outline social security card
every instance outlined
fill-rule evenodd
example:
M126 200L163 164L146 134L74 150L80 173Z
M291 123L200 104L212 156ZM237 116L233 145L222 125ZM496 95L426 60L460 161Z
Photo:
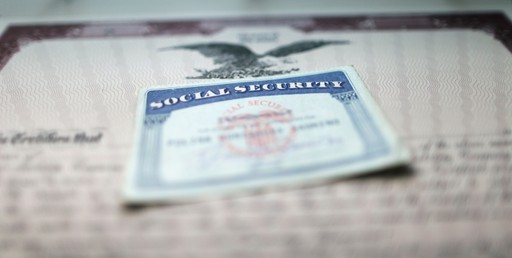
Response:
M132 163L129 169L124 192L127 201L132 203L171 200L178 201L270 185L305 183L370 172L378 169L404 164L408 161L408 154L372 99L353 67L343 67L333 70L304 74L231 81L223 81L201 85L159 87L144 90L140 95L137 119L136 139Z

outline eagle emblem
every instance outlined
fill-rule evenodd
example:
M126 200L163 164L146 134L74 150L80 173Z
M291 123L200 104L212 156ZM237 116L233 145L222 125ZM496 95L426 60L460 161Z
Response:
M226 79L267 76L273 75L285 74L300 70L298 68L284 69L280 66L293 62L286 57L291 55L312 50L328 45L341 45L350 43L344 40L340 41L311 40L301 41L278 47L262 54L256 54L245 46L231 43L211 43L184 45L161 48L160 51L181 49L197 51L204 56L209 58L213 58L214 63L221 66L212 70L194 69L201 74L196 77L187 77L195 79Z

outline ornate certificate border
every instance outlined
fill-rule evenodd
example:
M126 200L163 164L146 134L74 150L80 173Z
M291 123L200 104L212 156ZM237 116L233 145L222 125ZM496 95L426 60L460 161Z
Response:
M394 30L420 30L431 29L438 30L463 29L480 30L491 35L502 43L512 53L512 24L505 14L498 12L478 12L476 13L419 14L405 15L401 14L393 15L328 16L320 17L304 17L292 16L281 18L266 17L258 18L207 19L172 21L140 21L88 23L72 23L21 25L10 25L0 37L0 70L5 66L12 56L20 50L22 46L35 41L50 39L108 38L131 37L137 36L141 37L163 35L206 34L213 34L227 27L240 26L288 26L304 32L321 31L371 31Z

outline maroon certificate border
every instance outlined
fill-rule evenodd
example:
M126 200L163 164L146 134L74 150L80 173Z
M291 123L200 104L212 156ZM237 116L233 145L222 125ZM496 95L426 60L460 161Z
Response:
M226 27L263 25L268 26L288 26L304 32L321 31L361 31L394 30L452 29L469 29L482 31L492 36L498 40L512 53L512 24L505 14L498 12L479 12L475 13L422 14L404 15L370 15L348 16L305 17L292 16L281 18L264 17L260 18L205 19L182 21L148 21L106 22L98 23L94 22L57 24L10 25L0 37L0 70L4 67L13 55L20 50L21 46L37 41L64 38L68 39L89 38L113 38L138 36L143 37L147 36L197 34L211 34L219 31Z

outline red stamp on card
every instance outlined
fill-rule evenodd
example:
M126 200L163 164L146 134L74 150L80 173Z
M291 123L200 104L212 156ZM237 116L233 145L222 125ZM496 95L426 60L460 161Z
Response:
M231 153L247 156L260 157L283 152L295 138L296 130L291 124L293 120L293 114L291 110L286 108L280 104L272 101L264 100L249 100L245 102L240 102L234 105L224 112L219 119L219 127L221 130L220 140L227 148Z

